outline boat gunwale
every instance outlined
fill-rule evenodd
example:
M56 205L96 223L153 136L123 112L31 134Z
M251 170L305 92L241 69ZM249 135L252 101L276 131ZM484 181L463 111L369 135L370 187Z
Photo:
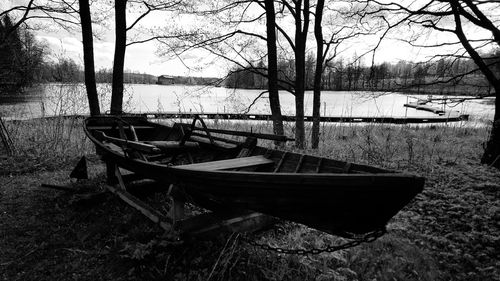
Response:
M330 158L294 152L293 153L301 154L330 160L339 161L345 163L350 163L356 165L370 167L375 167L378 169L384 170L386 172L374 173L367 172L360 170L355 170L363 173L322 173L306 172L294 173L290 172L280 173L254 171L216 170L192 169L182 168L182 165L172 166L150 162L139 159L128 158L123 154L119 153L108 148L103 143L93 136L87 128L87 120L85 120L84 130L86 134L91 140L95 144L106 151L106 153L110 153L122 159L133 163L134 162L159 168L174 170L180 170L185 172L196 173L211 174L248 175L279 177L314 177L318 179L323 178L332 178L339 177L337 178L356 177L369 178L373 177L382 178L382 177L393 178L425 179L426 178L404 171L390 170L373 166L332 159ZM163 125L150 122L146 120L144 121L161 127L170 127ZM286 152L284 151L275 149L275 151Z

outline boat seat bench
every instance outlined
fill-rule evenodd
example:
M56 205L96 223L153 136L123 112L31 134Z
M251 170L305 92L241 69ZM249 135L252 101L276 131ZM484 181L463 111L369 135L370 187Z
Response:
M211 171L233 169L250 167L269 164L271 164L275 162L261 155L257 156L253 156L236 158L231 159L214 161L176 166L176 168L179 168L193 170L206 170Z
M105 130L118 129L118 127L116 127L105 125L95 125L93 126L87 126L87 129L90 130ZM153 129L156 127L144 125L133 125L132 127L135 129ZM130 129L130 126L128 125L124 125L123 128L126 129Z

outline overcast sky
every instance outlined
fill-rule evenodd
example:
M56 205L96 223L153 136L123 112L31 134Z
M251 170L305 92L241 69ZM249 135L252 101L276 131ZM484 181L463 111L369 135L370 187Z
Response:
M188 56L183 57L183 63L178 59L167 59L156 56L157 46L154 42L131 45L126 49L125 69L156 75L184 75L209 77L214 76L220 77L226 74L231 66L223 60L214 58L201 53L192 53ZM81 37L79 32L69 32L52 28L47 28L35 31L36 37L45 42L50 49L53 57L61 56L72 58L79 63L83 64ZM415 61L422 60L427 56L432 55L433 50L410 48L406 45L393 40L388 40L383 42L377 52L376 62L396 62L400 60ZM94 40L95 63L97 69L104 68L112 68L114 48L114 38L112 10L109 17L109 27L99 30L101 40ZM151 14L140 23L148 26L161 26L176 20L165 16ZM346 49L344 57L348 59L354 55L363 53L362 47L368 44L370 39L364 38ZM0 0L0 9L11 7L17 2L26 2L26 0ZM190 22L185 18L180 18L186 24L203 25L203 22ZM128 25L133 20L133 14L127 17ZM429 36L427 40L431 41L436 39ZM309 44L308 48L314 48L314 44ZM370 60L370 57L365 59Z
M205 70L198 71L194 68L201 63L207 64L211 61L201 57L194 57L184 58L183 63L178 59L167 59L156 56L157 45L151 41L147 43L135 44L127 47L126 52L125 65L125 69L159 76L164 74L169 75L213 76L223 76L227 70L226 64L218 62L217 65L208 66ZM53 56L56 57L60 56L72 58L83 65L83 47L81 41L81 35L78 33L69 33L65 31L53 32L47 32L42 30L35 32L37 38L45 42L49 47ZM100 40L94 40L94 48L95 64L97 69L104 68L112 68L114 49L114 32L111 30L106 32L105 36ZM191 68L186 68L187 64Z

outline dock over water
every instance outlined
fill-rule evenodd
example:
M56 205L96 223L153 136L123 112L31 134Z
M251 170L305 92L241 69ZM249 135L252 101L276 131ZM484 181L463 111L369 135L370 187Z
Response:
M377 117L351 116L320 116L320 122L333 123L337 122L348 123L389 123L393 124L430 123L442 123L449 122L466 121L469 119L469 115L464 115L453 113L448 116L440 115L442 116L419 117L389 117L381 116ZM219 113L198 113L192 112L188 113L170 112L157 113L153 112L149 113L141 113L136 115L138 115L156 119L191 119L197 115L204 119L225 120L246 120L267 121L272 120L272 115L268 114ZM292 122L296 121L296 116L288 115L283 115L283 121ZM305 115L304 120L306 122L312 122L314 117Z

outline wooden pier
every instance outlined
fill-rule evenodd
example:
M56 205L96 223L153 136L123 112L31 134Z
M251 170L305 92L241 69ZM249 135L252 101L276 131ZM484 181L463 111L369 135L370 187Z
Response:
M444 110L436 108L429 106L424 103L413 102L409 102L411 103L404 104L405 107L414 108L417 110L419 110L431 112L435 114L441 115L445 115L446 113Z
M334 116L320 116L320 122L332 123L335 122L350 123L389 123L393 124L430 123L442 123L447 122L468 121L469 115L452 114L449 116L413 117L386 117L382 116L378 117ZM267 121L271 120L271 114L250 114L228 113L188 113L170 112L156 113L153 112L149 113L133 114L155 119L191 119L197 115L204 119L229 120L246 120ZM283 121L290 122L296 121L296 116L285 115L283 116ZM305 116L303 121L310 122L314 121L312 116Z

